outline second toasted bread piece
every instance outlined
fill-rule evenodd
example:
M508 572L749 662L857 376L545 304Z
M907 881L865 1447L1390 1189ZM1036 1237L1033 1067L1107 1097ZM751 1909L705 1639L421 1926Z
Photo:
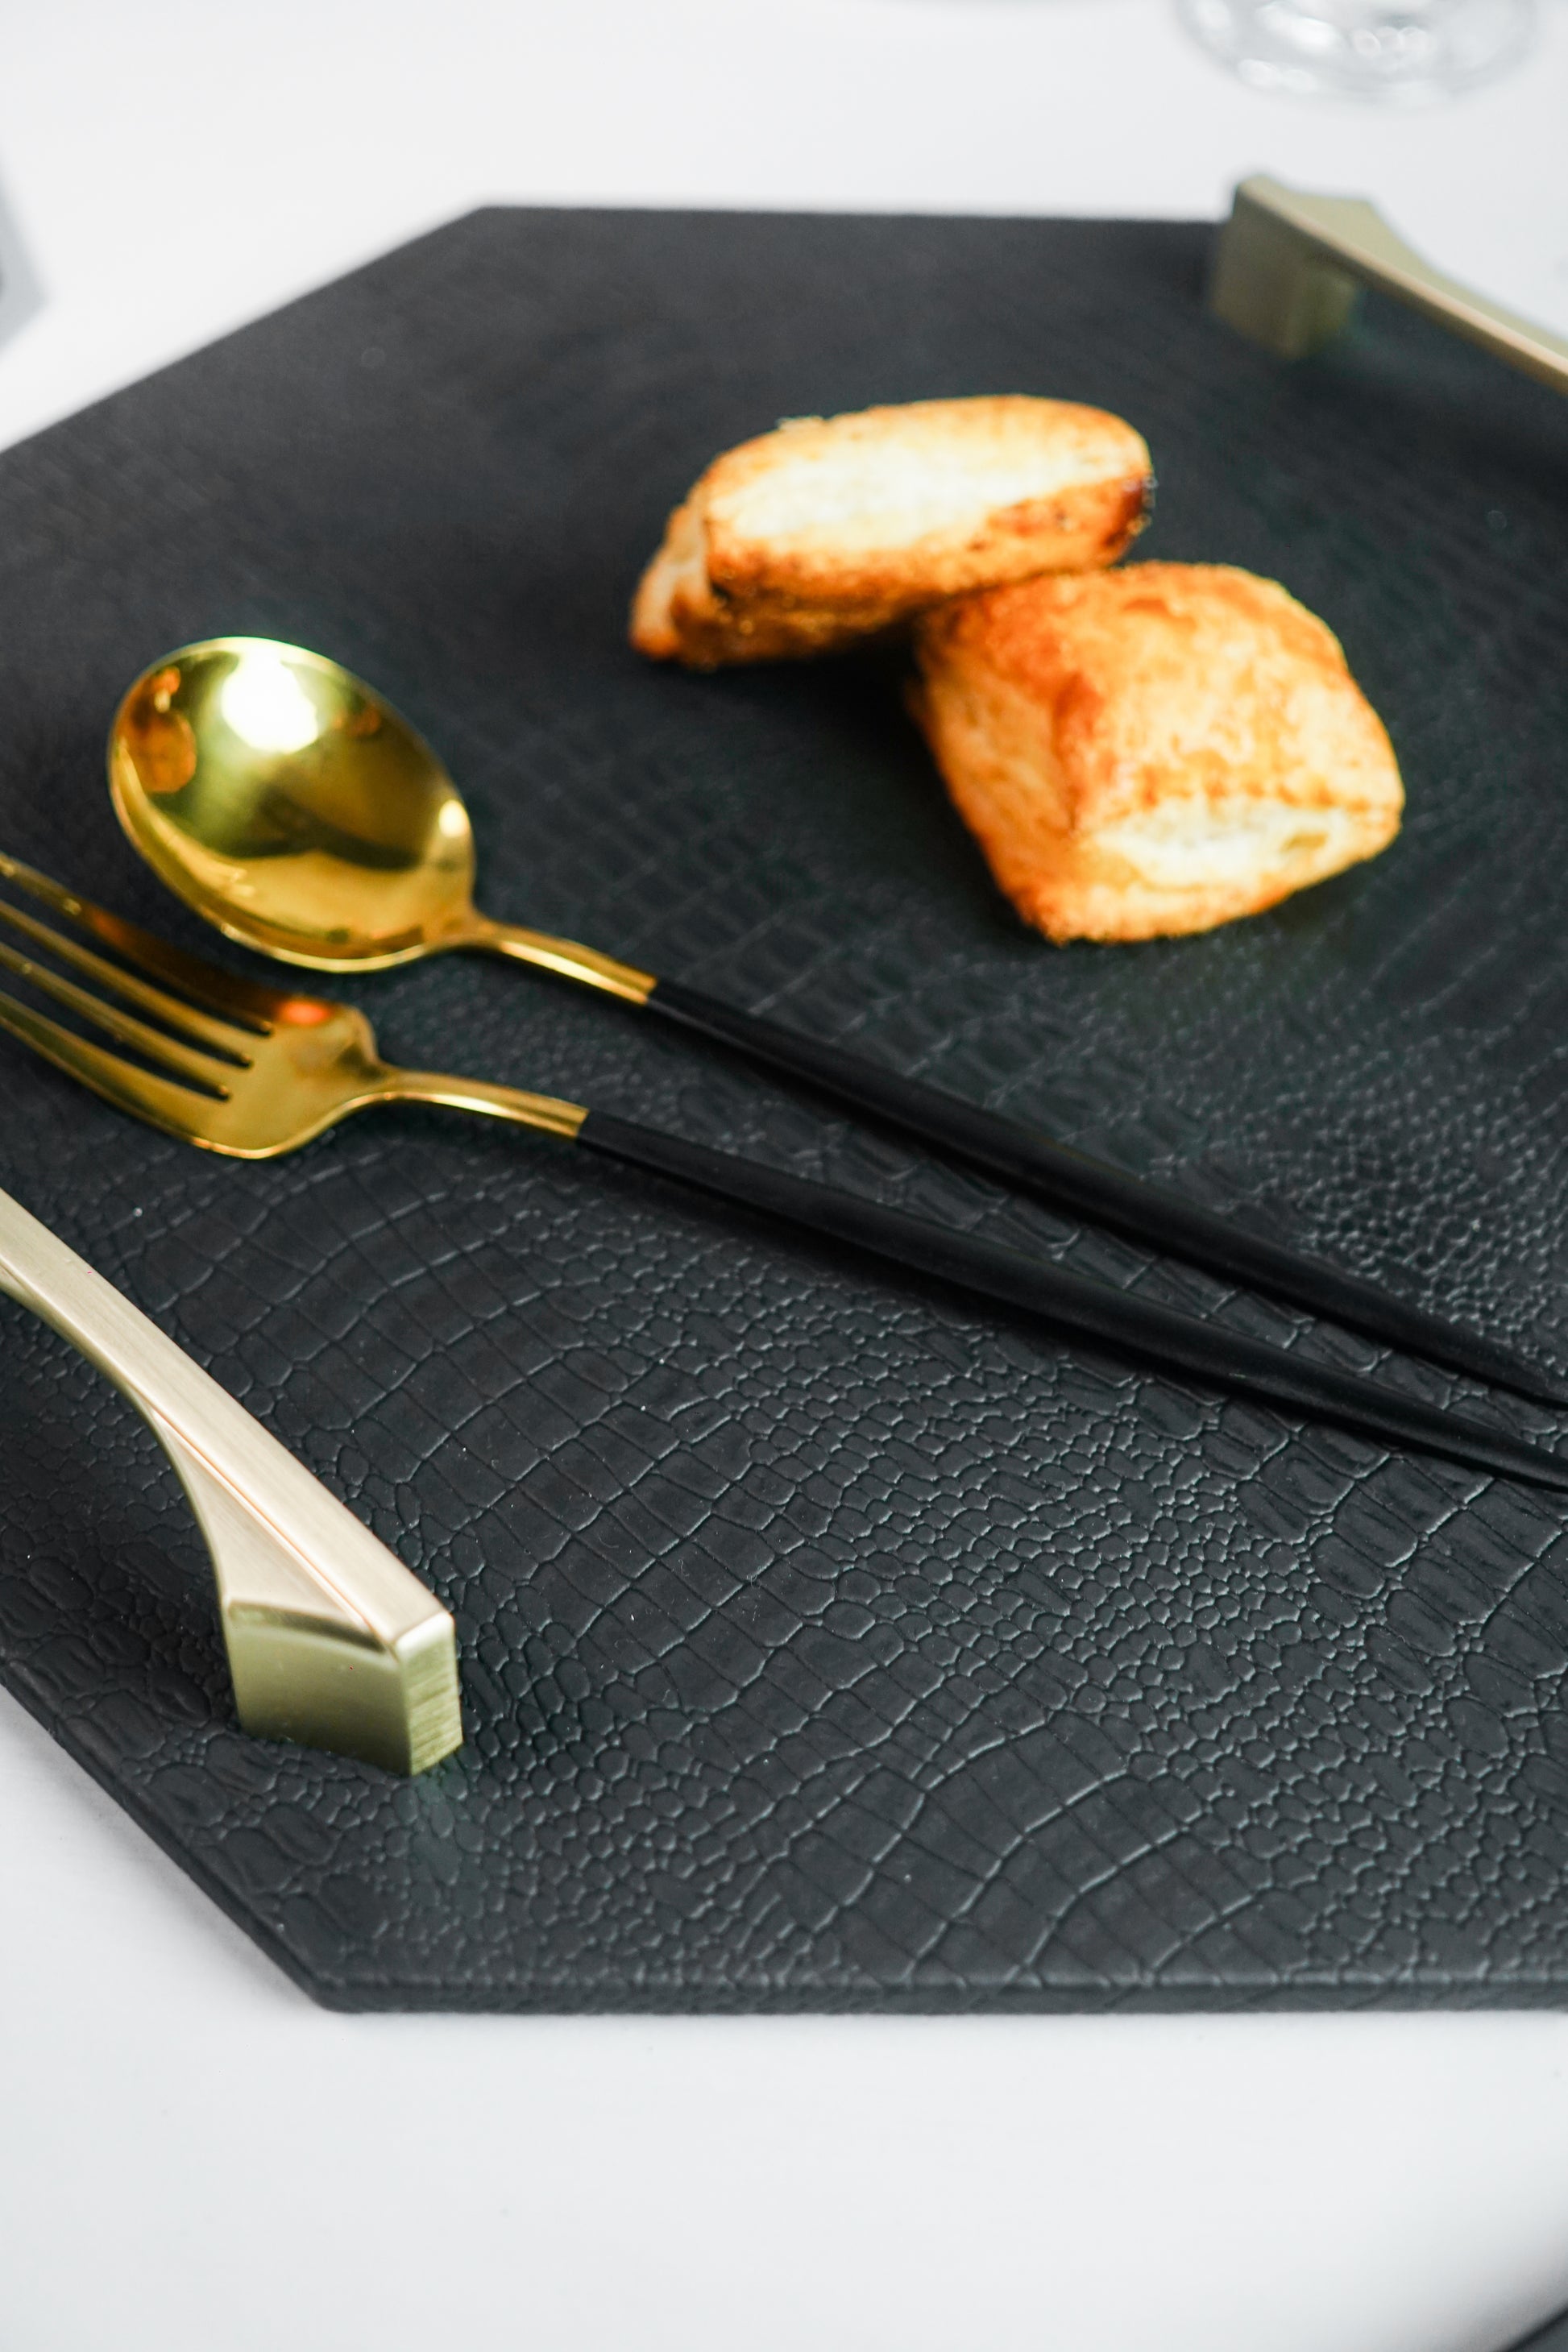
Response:
M1194 931L1256 911L1383 848L1399 830L1404 792L1387 733L1354 683L1333 634L1278 584L1230 567L1151 562L1075 578L1041 579L973 597L927 616L918 627L919 714L954 803L981 844L999 884L1025 918L1055 939L1133 940Z
M1019 394L883 406L828 418L797 418L716 458L669 520L662 546L642 579L633 607L631 642L645 654L700 667L820 653L946 599L1033 574L1106 564L1122 552L1141 526L1152 485L1150 454L1141 436L1121 419L1097 409Z

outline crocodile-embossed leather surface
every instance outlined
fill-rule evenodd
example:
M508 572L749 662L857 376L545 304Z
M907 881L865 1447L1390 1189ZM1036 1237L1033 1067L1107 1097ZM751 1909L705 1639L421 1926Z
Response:
M1198 226L489 211L453 225L0 459L0 842L197 949L244 962L158 889L113 828L100 747L121 690L161 650L212 632L272 633L338 655L397 701L448 758L476 814L485 904L839 1038L1178 1184L1568 1366L1568 407L1389 310L1310 364L1283 366L1202 317ZM381 1110L286 1161L218 1161L135 1126L0 1037L0 1181L112 1278L300 1455L453 1607L459 1628L468 1745L421 1781L242 1737L234 1723L205 1558L171 1474L131 1412L55 1336L0 1301L0 1638L6 1684L285 1969L338 2006L1051 2007L1553 2001L1568 1993L1568 1501L1224 1401L524 1134L430 1112ZM1405 764L1409 822L1388 855L1261 918L1184 942L1056 950L1016 924L942 795L883 656L700 678L639 663L624 644L626 601L669 506L713 451L789 414L1003 388L1107 404L1147 433L1162 481L1147 555L1229 560L1279 577L1339 631ZM1358 1367L1378 1353L937 1166L608 1003L491 961L453 958L349 984L393 1057L561 1092L948 1218ZM1380 1375L1561 1440L1549 1413L1394 1362Z

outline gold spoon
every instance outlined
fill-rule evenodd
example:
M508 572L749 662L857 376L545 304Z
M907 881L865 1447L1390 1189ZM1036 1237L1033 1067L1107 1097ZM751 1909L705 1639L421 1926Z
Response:
M492 950L616 996L751 1056L942 1150L1166 1251L1479 1376L1560 1403L1563 1386L1500 1344L1446 1322L1335 1266L1281 1246L1138 1176L1085 1157L1026 1127L859 1056L570 940L489 919L473 907L475 848L468 811L437 756L386 701L333 661L299 647L238 635L205 640L171 654L142 675L126 696L111 728L108 761L115 807L130 839L174 891L230 938L293 963L321 970L374 970L457 948Z
M315 969L380 969L453 948L481 948L517 957L640 1003L655 986L654 977L588 948L486 919L472 905L476 855L468 811L439 759L394 709L335 662L306 650L264 639L224 636L184 646L142 674L123 700L111 729L109 761L113 803L129 837L168 886L226 935L271 955Z

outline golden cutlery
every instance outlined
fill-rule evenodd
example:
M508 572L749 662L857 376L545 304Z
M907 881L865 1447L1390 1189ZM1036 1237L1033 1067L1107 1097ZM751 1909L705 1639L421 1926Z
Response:
M1561 391L1568 392L1568 341L1504 309L1434 268L1392 230L1374 206L1364 200L1299 192L1266 175L1253 175L1237 185L1232 214L1216 238L1208 292L1210 311L1246 336L1287 359L1301 358L1329 341L1346 325L1361 287L1365 284L1408 305L1516 368Z
M365 1018L353 1007L232 978L110 914L11 858L0 855L0 877L113 951L114 962L2 898L0 919L26 948L0 941L0 968L121 1048L113 1051L6 991L0 991L0 1025L117 1106L191 1143L242 1157L269 1157L305 1143L344 1117L375 1103L416 1101L477 1112L530 1128L863 1249L1066 1331L1130 1350L1167 1367L1470 1465L1568 1489L1568 1463L1489 1427L1375 1383L1163 1308L1047 1264L834 1189L560 1098L384 1064Z
M410 726L374 690L323 656L270 641L228 636L190 646L153 666L127 694L111 728L109 760L113 802L129 837L164 881L218 929L265 953L315 969L374 970L455 948L487 948L601 991L811 1085L943 1150L1164 1250L1491 1381L1562 1404L1563 1388L1503 1346L1430 1315L1334 1266L1265 1239L1147 1181L1079 1153L1026 1127L860 1056L566 940L489 920L473 908L475 847L468 813L447 770Z
M408 1774L426 1769L462 1743L453 1620L423 1585L284 1447L121 1293L7 1195L0 1192L0 1289L48 1322L103 1371L145 1418L175 1468L209 1548L239 1722L247 1733L331 1749Z

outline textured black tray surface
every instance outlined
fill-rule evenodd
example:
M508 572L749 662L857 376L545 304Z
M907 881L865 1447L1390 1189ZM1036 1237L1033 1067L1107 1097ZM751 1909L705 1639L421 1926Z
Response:
M237 961L157 890L111 826L100 740L123 685L163 648L228 629L285 635L337 654L390 694L447 753L477 814L486 905L773 1011L1175 1181L1567 1366L1568 408L1418 323L1381 309L1320 361L1287 369L1202 318L1200 227L494 211L456 224L0 459L0 842L158 927ZM0 1301L0 1636L6 1684L288 1970L340 2006L1093 2006L1556 2000L1568 1993L1568 1507L1562 1499L1376 1448L1152 1377L545 1143L440 1115L385 1112L270 1166L216 1161L142 1131L0 1039L0 1176L271 1426L453 1606L461 1633L468 1746L418 1783L237 1734L199 1542L150 1436L60 1341ZM1397 741L1411 813L1392 853L1264 918L1186 943L1057 951L1016 928L942 797L881 658L697 679L641 665L624 646L624 606L666 510L712 451L788 414L1013 387L1108 404L1147 432L1163 481L1148 555L1230 560L1280 577L1334 625ZM357 986L392 1055L555 1090L836 1180L1363 1367L1377 1353L931 1165L614 1007L496 963L451 958ZM1552 1438L1548 1415L1395 1362L1383 1373Z
M1511 2347L1511 2352L1568 2352L1568 2313L1563 2313L1546 2323L1544 2326Z

